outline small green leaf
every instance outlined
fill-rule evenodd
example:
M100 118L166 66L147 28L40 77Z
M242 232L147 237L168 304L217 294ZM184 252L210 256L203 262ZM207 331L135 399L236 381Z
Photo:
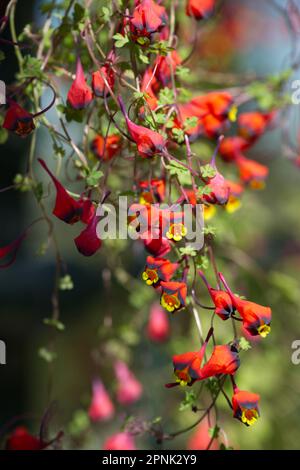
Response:
M50 363L54 361L57 357L57 355L55 352L51 351L48 349L44 347L41 347L38 352L39 357L46 361L44 362Z
M60 331L63 331L65 329L65 325L61 322L55 319L49 318L45 318L43 321L45 325L53 327Z
M63 291L67 290L71 290L74 288L74 284L72 279L70 275L68 274L60 278L59 283L59 289Z
M203 178L209 178L209 179L213 178L216 174L216 169L209 164L207 164L201 167L201 174Z
M113 39L115 39L115 47L120 48L124 47L128 42L129 44L129 38L126 36L121 35L123 34L118 33L113 36Z
M246 351L252 348L251 344L249 342L245 337L241 337L239 341L239 345L241 350Z

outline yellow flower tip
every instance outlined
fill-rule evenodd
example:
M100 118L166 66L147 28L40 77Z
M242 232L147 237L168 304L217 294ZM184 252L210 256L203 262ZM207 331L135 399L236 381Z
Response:
M157 282L158 282L159 278L155 270L148 270L148 269L142 273L142 278L146 283L146 284L150 286L151 285Z
M148 276L147 272L144 271L142 274L142 278L145 282L146 281L148 280Z
M225 206L225 210L230 214L231 214L238 210L241 206L241 201L237 198L233 196L231 196L228 202Z
M233 105L230 109L228 115L229 120L232 122L236 122L237 118L238 110L237 106Z
M174 241L177 242L182 240L182 236L178 234L176 235L174 235L173 238Z
M255 409L244 409L242 413L241 419L243 423L248 425L249 426L253 426L251 425L255 424L259 417L258 411Z
M191 381L192 380L190 376L187 371L188 371L188 368L187 368L183 370L177 370L175 371L176 383L177 383L181 386L185 386L189 384Z
M168 231L166 234L166 236L169 240L173 239L173 234L172 233Z
M257 331L258 331L259 335L263 338L266 338L270 332L271 330L271 329L270 325L269 325L264 324L260 326Z
M208 206L204 206L204 220L208 221L209 220L213 218L216 213L216 207L212 205Z
M166 294L163 294L161 298L161 304L167 311L172 313L173 312L180 307L180 303L179 299L175 296Z
M172 224L170 227L168 232L166 233L166 237L171 240L172 239L176 242L181 241L183 237L185 237L187 233L187 229L182 223L178 223L176 224Z
M266 184L265 183L264 181L260 180L252 180L250 183L250 185L251 189L256 190L261 190L265 189Z

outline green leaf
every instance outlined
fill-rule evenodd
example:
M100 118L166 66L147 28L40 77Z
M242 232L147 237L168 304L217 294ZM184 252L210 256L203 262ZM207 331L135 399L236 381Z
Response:
M159 94L159 99L158 104L160 105L173 104L174 100L174 96L173 91L169 88L166 87L162 89Z
M74 288L74 284L72 279L70 275L68 274L60 278L59 283L59 289L63 291L67 290L71 290Z
M176 70L176 74L179 78L183 80L189 77L191 73L191 70L189 68L182 66L177 66Z
M197 397L194 391L186 391L185 393L185 397L181 402L179 406L179 411L184 411L188 409L192 408L195 406Z
M220 430L221 428L217 425L216 424L213 428L209 428L208 432L210 436L210 437L215 439L219 437Z
M174 140L175 140L179 143L183 143L185 139L185 134L183 129L178 128L174 128L172 129L172 133Z
M50 350L44 347L41 347L38 352L39 357L46 361L44 362L50 363L54 361L57 357L57 355L54 351L50 351Z
M115 47L120 48L124 47L128 42L129 44L129 38L126 36L121 35L123 34L118 33L113 36L113 39L115 39Z
M75 24L77 24L82 21L85 15L85 8L81 5L79 3L75 3L74 7L73 16L73 20Z
M61 322L55 319L49 318L45 318L43 321L45 325L50 326L55 328L59 331L63 331L65 329L65 325Z
M97 170L97 165L96 167L92 169L86 179L88 185L92 187L97 187L100 179L104 174L101 170Z
M216 174L217 173L216 169L209 164L207 164L201 167L201 174L203 178L209 178L209 179L213 178Z
M180 253L183 255L185 255L193 257L197 256L197 252L193 247L188 245L189 246L179 248Z
M189 170L179 163L174 161L173 161L167 165L166 166L166 167L169 171L171 176L173 176L178 175L176 176L185 175L189 175Z
M196 127L198 123L198 118L195 116L191 116L193 117L188 117L184 122L184 127L185 131L190 130Z
M204 235L210 235L215 236L217 233L217 228L213 226L210 225L205 227L204 226L203 231Z
M241 350L246 351L252 348L251 344L249 342L245 337L241 337L239 341L239 345Z

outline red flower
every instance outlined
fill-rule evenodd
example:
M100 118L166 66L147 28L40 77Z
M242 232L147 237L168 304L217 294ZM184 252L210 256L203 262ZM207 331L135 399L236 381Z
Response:
M120 404L125 405L129 405L139 400L142 394L143 390L141 383L137 380L133 373L130 371L125 363L121 361L117 361L115 364L115 373L118 381L117 388L117 399Z
M215 312L222 320L226 320L231 317L235 310L230 295L225 291L218 289L213 289L209 284L203 272L201 271L197 271L205 283L215 307Z
M248 140L253 141L260 137L263 134L273 118L274 118L274 112L265 113L257 112L247 112L249 113L244 113L239 116L238 121L239 131L239 135Z
M80 110L86 108L91 102L93 98L92 91L85 80L83 68L79 57L78 56L76 67L76 76L70 88L67 96L67 100L69 104L72 108Z
M121 97L119 97L118 100L123 114L125 118L129 133L136 144L138 151L143 158L150 158L157 154L162 153L166 146L166 143L162 135L143 126L140 126L132 122L129 118L126 111Z
M114 414L114 406L102 382L98 379L93 382L93 391L92 400L89 409L88 413L92 421L102 421L110 419Z
M96 231L99 218L95 215L91 220L87 226L74 241L77 248L79 252L83 255L88 257L93 255L101 248L102 242L98 236Z
M116 434L115 434L108 438L106 440L103 447L103 450L122 450L135 451L136 449L135 443L133 437L129 433L125 432L121 432Z
M107 63L103 66L97 71L92 74L92 88L95 96L103 98L111 93L109 89L114 89L115 78L115 74L112 68L112 63L115 59L115 55L113 52L109 54L108 59L109 63ZM110 87L108 89L107 83Z
M104 137L98 134L93 140L91 146L93 152L98 159L105 161L109 161L120 151L121 147L121 137L117 134L113 134L106 137L106 142ZM105 148L103 147L105 143Z
M150 38L153 33L157 32L166 24L167 20L167 16L165 8L159 5L153 0L140 0L135 8L132 18L130 20L130 27L133 37L136 41L139 38Z
M9 107L6 113L2 127L8 130L13 132L21 137L25 137L31 133L35 128L35 126L33 118L34 116L21 107L21 106L12 100L9 100Z
M153 110L157 107L158 103L158 99L155 93L154 88L159 88L159 85L156 79L152 69L151 67L148 67L145 72L142 79L141 84L141 92L143 92L146 100L151 110ZM144 113L144 109L143 107L140 111L143 116Z
M171 79L172 73L175 73L177 66L181 64L181 59L177 52L174 50L167 55L169 56L158 56L155 62L154 69L156 66L155 76L159 82L157 82L161 87L161 85L165 87L168 85Z
M186 297L187 293L187 286L185 282L167 282L161 281L160 285L162 289L161 298L161 305L169 312L173 313L179 310L185 306Z
M171 249L171 243L166 238L162 236L161 231L158 229L153 231L154 230L148 232L143 235L143 242L146 250L151 254L156 257L158 257L166 255Z
M168 339L170 332L170 325L168 316L159 304L156 303L151 306L149 318L147 326L147 334L150 339L155 342L163 342Z
M14 431L8 438L6 442L6 450L41 450L47 446L47 445L38 438L30 434L26 428L22 426L18 426Z
M244 187L240 184L229 180L226 180L227 183L229 187L230 191L229 199L225 207L226 211L230 213L232 213L236 211L241 205L240 197L244 191Z
M193 17L194 17L198 20L205 19L209 17L213 12L215 5L215 0L187 0L186 11L187 15Z
M143 280L145 281L147 285L157 285L161 281L169 281L172 277L178 268L178 263L172 263L168 260L163 258L155 258L151 256L148 256L146 262L146 266L142 275Z
M272 312L270 307L265 307L250 301L241 299L233 294L226 282L223 275L219 272L219 276L231 298L234 306L242 318L244 327L250 335L255 336L259 335L264 338L270 333L271 328L270 326L271 322Z
M51 178L56 188L56 199L55 206L53 210L53 213L56 217L65 222L72 225L80 220L85 223L89 223L94 214L95 209L92 203L89 199L82 198L77 201L72 197L68 193L66 190L49 169L46 164L42 159L37 159L49 175Z
M0 247L0 259L1 261L9 255L10 255L10 260L5 263L0 265L0 269L6 268L13 264L16 258L17 252L22 242L26 236L26 233L24 233L14 241L3 247Z
M199 380L199 372L206 349L209 340L213 332L213 327L209 331L206 339L200 350L196 352L189 352L182 354L173 356L174 373L176 377L176 382L167 384L166 385L167 388L171 388L178 385L185 386L185 385L192 386L195 381Z
M236 162L240 173L240 177L243 182L249 184L252 189L263 189L265 185L265 181L268 175L269 171L268 167L257 162L253 160L247 158L243 156L239 156Z
M235 345L219 345L214 347L213 352L210 358L203 367L199 370L198 375L198 380L202 380L211 377L222 374L233 375L239 367L240 363L239 359L238 352Z
M232 398L233 412L233 416L238 419L242 422L247 426L251 426L256 422L259 417L258 403L261 397L257 394L246 391L242 391L237 388L235 388L233 397Z
M202 198L205 203L212 204L216 204L223 205L227 204L230 194L230 190L226 180L221 173L217 170L216 163L216 158L217 150L213 156L210 164L214 171L214 176L202 178L206 183L206 188L210 191L203 194Z
M145 204L152 204L156 202L163 202L165 195L165 180L159 179L153 178L155 179L140 181L138 186L141 188L142 192L140 196L140 203Z
M233 137L228 137L224 138L220 144L219 152L223 160L230 162L234 161L238 158L237 157L241 156L243 151L247 149L249 146L249 142L242 137L236 136L231 136Z

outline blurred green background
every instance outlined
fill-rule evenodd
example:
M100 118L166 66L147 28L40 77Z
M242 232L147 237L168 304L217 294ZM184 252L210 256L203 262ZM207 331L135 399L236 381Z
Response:
M0 427L5 435L9 421L18 416L16 422L26 423L32 431L37 432L40 418L50 399L57 399L57 409L52 421L52 431L64 428L66 435L64 443L66 447L100 449L106 436L120 429L125 417L132 416L149 421L159 417L165 432L173 431L195 421L196 417L190 410L177 411L184 396L183 389L166 390L163 385L172 378L171 355L199 347L192 319L184 310L171 319L171 340L162 345L153 344L146 336L145 330L151 302L156 299L155 293L139 280L145 257L142 246L109 241L100 254L91 259L82 258L77 252L72 239L78 231L68 227L68 237L63 223L54 220L61 249L75 288L61 294L62 321L67 328L54 337L57 358L49 365L37 354L40 348L49 346L52 340L52 329L43 325L43 319L51 316L51 294L55 268L51 248L43 257L37 254L41 243L46 241L46 230L36 225L24 244L16 262L9 270L0 270L0 338L7 344L7 365L0 367L1 386ZM242 208L231 216L221 209L211 223L217 227L216 250L219 269L225 273L235 291L258 303L271 306L273 311L272 332L266 340L253 345L253 349L241 353L242 365L237 374L238 387L261 394L261 418L254 427L247 428L233 418L223 397L218 399L219 421L233 447L245 449L298 449L300 440L300 367L291 363L291 343L300 337L299 305L300 301L300 220L299 216L300 184L299 169L284 157L280 131L274 130L268 132L248 155L270 166L270 174L265 191L245 193ZM264 76L289 68L286 59L290 45L284 20L267 1L241 1L224 1L226 28L213 24L212 28L218 28L215 41L202 40L195 63L214 72L256 72ZM143 398L135 405L128 408L120 407L114 419L108 423L86 427L85 414L90 402L92 378L100 376L113 397L115 384L111 363L107 358L112 356L119 357L127 361L144 388ZM30 194L10 191L0 194L1 245L14 238L39 213ZM24 171L28 141L10 137L7 143L0 147L0 188L9 185L15 174ZM18 30L31 21L40 21L36 1L20 2L17 23ZM8 60L1 67L1 79L9 83L13 80L16 64L11 50L7 49ZM230 326L216 318L215 325L218 342L231 340ZM164 443L164 448L184 449L190 433ZM148 435L137 438L138 448L162 448ZM47 157L47 137L41 129L39 136L38 157ZM291 129L297 132L299 111L297 106L291 114ZM200 310L204 331L209 327L210 313ZM231 167L221 166L227 177L234 173ZM209 302L202 285L199 292L204 301ZM195 151L203 151L203 145L195 146ZM187 23L183 19L182 36Z

